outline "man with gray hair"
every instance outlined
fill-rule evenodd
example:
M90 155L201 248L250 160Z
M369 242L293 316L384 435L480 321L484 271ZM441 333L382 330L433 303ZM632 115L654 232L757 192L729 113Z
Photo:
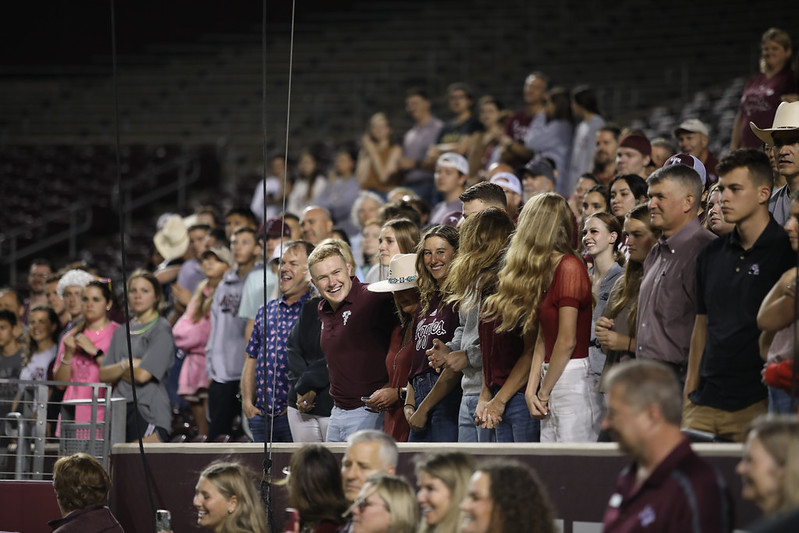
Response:
M702 226L697 217L702 194L702 180L695 169L683 164L668 164L654 173L647 179L651 225L663 234L648 255L644 263L644 276L640 288L637 331L634 340L634 346L637 358L658 360L671 366L681 379L685 379L692 331L696 314L695 305L695 271L696 259L701 249L717 237Z
M605 378L605 386L608 393L608 412L601 426L612 434L622 450L633 459L634 463L620 474L603 519L604 532L653 531L683 531L726 532L732 529L731 501L722 477L707 463L693 452L689 442L680 430L681 418L680 386L671 369L657 362L636 360L622 363L612 368Z
M398 446L391 436L381 431L373 430L360 430L350 435L347 439L347 447L341 468L344 492L349 501L355 501L363 485L370 476L378 473L395 474L398 458Z

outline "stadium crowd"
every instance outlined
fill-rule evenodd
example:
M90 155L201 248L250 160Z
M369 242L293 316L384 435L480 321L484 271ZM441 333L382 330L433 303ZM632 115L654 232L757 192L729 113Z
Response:
M653 139L604 121L592 87L556 88L543 72L532 72L522 84L526 108L510 113L491 95L476 99L467 83L452 83L447 94L452 118L445 122L432 115L429 96L417 88L407 91L406 109L416 124L396 143L385 113L372 115L357 154L342 146L329 173L304 149L291 180L283 180L291 165L282 154L269 160L270 174L255 188L251 204L229 208L221 221L212 207L201 207L189 216L165 213L157 223L152 264L127 277L132 366L117 294L103 275L86 266L32 261L26 287L0 289L0 377L114 384L114 396L127 398L126 440L167 441L174 437L176 412L189 410L199 440L220 441L246 433L256 442L349 442L363 430L383 431L397 442L587 442L618 440L639 466L621 476L604 521L610 531L634 531L629 517L640 518L641 480L659 495L685 490L685 484L651 481L665 468L683 471L705 500L699 503L709 530L726 531L726 490L689 448L680 428L711 439L749 443L740 473L750 480L765 413L795 414L793 366L797 251L799 247L799 105L788 34L772 28L763 35L762 72L745 87L729 153L720 158L708 151L709 129L699 118L689 118L672 131L674 139ZM418 464L422 482L419 499L429 530L436 530L433 480L439 467L459 472L448 489L468 518L462 531L476 531L483 500L508 496L494 493L506 463L475 467L467 457L433 457ZM385 476L348 484L345 461L344 487L357 531L377 498L391 515L390 498L401 498L401 481ZM89 388L72 385L51 390L51 402L91 397ZM3 390L5 398L30 403L32 390ZM769 514L788 507L782 500L762 505ZM89 414L77 407L68 417L84 421ZM485 520L513 520L512 510ZM518 482L528 490L539 483L526 477ZM552 517L544 496L539 516ZM658 383L639 395L638 382ZM458 522L442 509L445 523Z

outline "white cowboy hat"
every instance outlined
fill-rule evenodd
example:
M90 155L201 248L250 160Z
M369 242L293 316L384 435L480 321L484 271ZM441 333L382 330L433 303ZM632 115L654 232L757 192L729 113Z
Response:
M368 290L374 292L396 292L416 287L417 274L415 266L416 260L416 254L397 254L390 260L388 280L376 282L367 285Z
M763 129L759 128L752 122L750 122L750 127L753 133L761 140L770 145L774 144L772 136L773 132L785 131L787 132L794 131L799 129L799 101L794 102L782 102L776 110L772 127Z

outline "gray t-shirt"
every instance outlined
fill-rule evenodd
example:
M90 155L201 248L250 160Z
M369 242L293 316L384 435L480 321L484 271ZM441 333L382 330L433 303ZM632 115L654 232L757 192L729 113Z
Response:
M152 325L139 323L133 320L131 324L131 348L133 357L142 359L139 366L152 374L152 379L146 383L137 385L137 395L139 410L146 421L151 424L169 430L172 418L170 402L166 387L168 373L174 359L175 349L171 327L165 318L159 316ZM122 326L115 331L107 353L102 366L112 366L127 358L126 328ZM120 379L114 390L113 397L124 398L129 402L133 401L132 384Z

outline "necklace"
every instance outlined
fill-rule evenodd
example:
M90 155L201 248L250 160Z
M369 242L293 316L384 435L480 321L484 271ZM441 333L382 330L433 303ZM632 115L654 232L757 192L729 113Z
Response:
M139 329L135 331L133 329L134 323L138 324L135 319L131 319L131 330L130 335L140 335L145 333L153 327L158 319L160 315L156 313L155 317L149 322L145 324Z

